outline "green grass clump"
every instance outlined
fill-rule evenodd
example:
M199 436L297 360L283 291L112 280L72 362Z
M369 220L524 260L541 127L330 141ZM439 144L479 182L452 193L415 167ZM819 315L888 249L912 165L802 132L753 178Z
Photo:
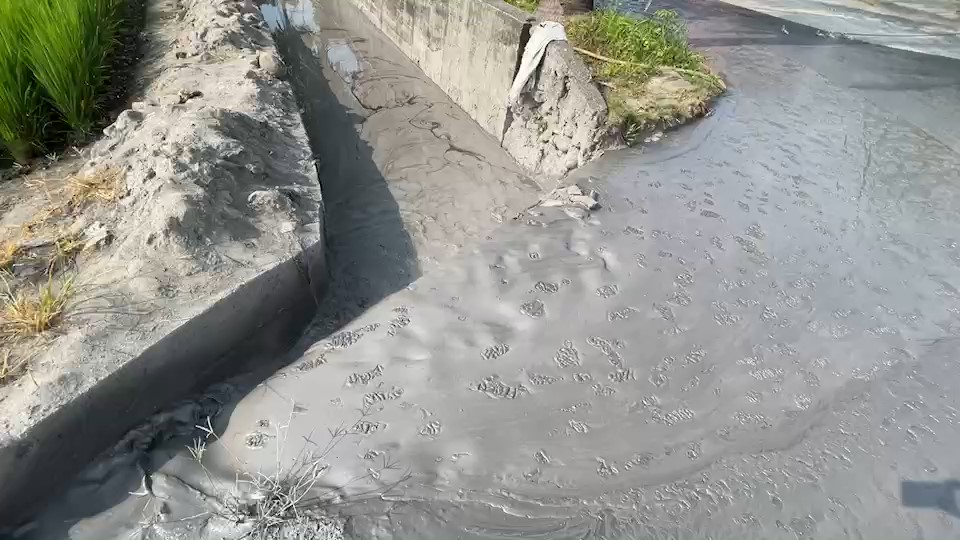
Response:
M44 122L43 113L43 101L39 85L33 77L26 60L26 39L23 14L27 3L22 0L0 0L0 140L14 159L23 163L32 155L33 148L40 138Z
M691 48L687 40L686 26L675 11L659 10L650 18L641 19L621 14L613 10L601 10L567 20L566 29L569 40L576 46L607 57L637 65L631 65L606 62L600 69L600 74L610 77L618 77L626 73L642 77L648 76L664 66L696 71L706 71L703 57Z
M92 130L98 116L98 97L105 86L110 52L113 48L122 13L123 0L0 0L0 140L17 161L25 162L32 150L41 149L47 137L58 135L48 126L58 123L68 125L72 139L81 139Z
M539 0L505 0L505 2L514 6L524 11L531 13L535 12L539 4Z
M710 71L703 56L690 47L685 24L675 11L659 10L650 18L636 18L610 10L602 10L568 19L565 26L569 41L590 67L594 78L606 87L610 123L618 126L626 142L632 145L640 139L645 131L657 126L674 125L706 112L709 100L725 89L723 81Z
M27 54L31 70L67 123L78 134L87 133L92 127L96 117L97 97L106 80L108 55L113 46L120 15L119 0L35 0L31 9L26 10L29 39Z

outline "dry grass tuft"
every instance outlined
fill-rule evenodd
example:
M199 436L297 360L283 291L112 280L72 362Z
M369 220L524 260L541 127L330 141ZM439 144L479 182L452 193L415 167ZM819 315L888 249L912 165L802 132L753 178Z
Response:
M7 286L7 290L2 296L3 307L0 313L0 335L9 339L15 339L40 335L59 324L67 304L73 293L73 278L67 280L57 288L53 282L52 278L45 284L38 287L36 295L27 295L21 292L13 293Z
M380 480L382 472L398 470L397 464L385 457L378 467L368 469L366 474L347 480L345 486L329 487L321 481L329 469L328 458L331 451L348 437L359 433L342 425L330 431L330 439L323 448L312 441L312 434L304 439L308 442L289 464L281 463L293 411L286 424L275 426L275 433L268 435L276 446L276 464L271 473L247 472L245 464L225 444L221 447L235 461L237 472L232 486L221 484L206 467L203 462L209 440L220 441L208 416L205 424L195 426L202 434L187 449L200 466L215 492L207 498L211 510L200 516L222 518L244 531L243 537L255 540L275 540L281 538L343 538L342 523L327 516L330 505L335 504L338 491L347 485L370 480ZM410 478L409 473L404 473L390 486L378 486L359 495L381 495ZM149 522L146 526L155 526L158 522Z
M0 270L6 270L10 269L22 253L22 246L17 242L4 240L0 242Z
M73 260L75 256L83 250L85 245L81 234L71 234L67 233L59 236L54 242L54 248L48 259L47 272L48 275L53 275L56 270L64 267Z
M117 201L121 194L123 175L117 167L101 167L82 175L74 175L68 179L70 194L68 206L75 209L80 208L91 202L98 202L113 203Z
M27 365L27 361L23 359L17 360L13 358L13 354L11 350L7 349L0 353L0 385L4 384L13 380L22 374L26 369Z

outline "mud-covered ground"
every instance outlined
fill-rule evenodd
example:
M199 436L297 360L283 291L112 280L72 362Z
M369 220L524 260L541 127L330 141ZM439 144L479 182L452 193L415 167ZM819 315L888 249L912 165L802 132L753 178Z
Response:
M614 151L570 179L599 193L602 209L536 208L501 226L480 220L472 195L505 203L527 196L513 191L458 190L451 207L416 206L418 185L433 185L414 150L386 152L398 131L378 139L366 130L384 110L337 118L360 79L385 93L417 70L387 49L369 52L381 39L340 2L324 1L308 14L303 2L294 14L319 32L301 38L326 67L306 90L319 100L312 119L346 130L324 143L332 155L324 178L325 197L347 208L374 192L386 203L339 215L327 204L334 281L326 310L283 363L290 365L252 388L220 389L169 418L186 434L212 414L213 435L194 429L189 437L164 441L146 428L90 469L17 536L55 538L240 536L251 524L236 524L235 493L252 502L268 497L257 477L307 479L313 509L342 520L344 535L360 538L488 537L595 538L946 538L958 535L956 446L960 383L954 368L960 334L960 164L954 108L931 115L929 101L949 103L960 81L958 63L847 42L812 43L816 36L781 33L782 22L710 2L675 4L692 22L691 31L725 74L731 90L710 117L643 150ZM399 278L398 237L406 254L434 253L437 241L461 246ZM312 522L327 537L342 534L325 519L287 515L289 538ZM449 146L461 147L451 119L437 118L427 131L449 133ZM417 221L435 214L437 237L417 234ZM373 176L350 174L352 149L372 148L355 159ZM460 221L475 227L469 236L451 232Z
M913 51L935 54L960 59L960 5L954 0L724 0L728 3L814 27L824 31L844 35L857 40ZM646 0L626 0L622 5L638 10L646 7ZM658 4L655 0L651 8L656 8Z

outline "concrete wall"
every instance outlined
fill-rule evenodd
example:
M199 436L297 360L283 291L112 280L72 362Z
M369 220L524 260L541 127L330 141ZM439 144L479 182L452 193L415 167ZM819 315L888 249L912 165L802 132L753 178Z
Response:
M507 97L532 25L538 23L532 16L499 0L350 0L441 88L508 151L514 158L544 186L597 156L610 138L606 136L607 107L587 68L565 43L553 43L548 47L541 66L529 82L518 104L508 104Z
M529 15L498 0L352 0L377 26L443 90L491 135L501 141L507 113L506 100L516 69L524 27Z

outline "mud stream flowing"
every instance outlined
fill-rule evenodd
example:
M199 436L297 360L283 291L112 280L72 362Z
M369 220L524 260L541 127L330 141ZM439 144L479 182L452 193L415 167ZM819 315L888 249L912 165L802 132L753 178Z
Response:
M326 202L333 284L314 325L273 375L211 389L209 396L154 419L82 475L16 536L24 538L221 538L249 533L249 524L237 524L230 501L262 501L257 475L303 478L303 468L319 467L308 497L318 512L344 519L346 536L358 538L945 538L958 536L960 378L955 361L960 340L960 163L952 108L928 115L930 105L897 98L912 91L946 103L960 83L958 64L846 42L790 43L776 21L709 2L677 5L692 22L691 32L723 69L731 88L712 116L647 148L611 153L569 179L600 193L601 210L537 209L525 211L539 190L496 145L344 1L303 1L263 12L281 28L280 45L293 72L318 158ZM285 538L335 537L303 515ZM211 416L212 435L195 428Z

